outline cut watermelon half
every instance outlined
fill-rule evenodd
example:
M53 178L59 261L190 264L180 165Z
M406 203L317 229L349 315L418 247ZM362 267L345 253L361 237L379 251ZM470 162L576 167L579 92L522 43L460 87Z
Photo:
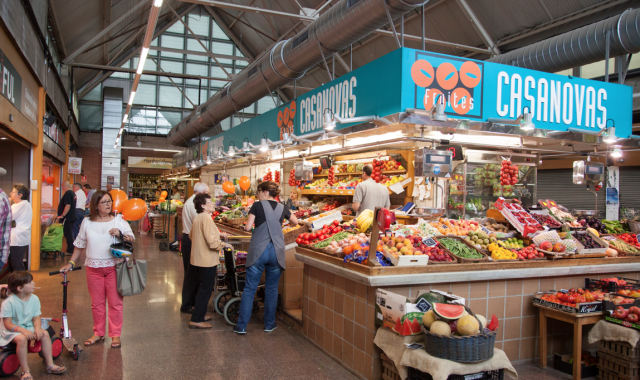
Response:
M419 322L417 318L415 318L411 323L411 325L412 335L416 335L421 333L421 327Z
M463 316L465 311L462 305L449 304L439 303L435 303L431 306L433 306L433 310L439 319L449 322L458 319Z
M411 324L411 322L407 319L406 318L404 322L402 325L402 330L400 333L401 336L406 336L413 335Z

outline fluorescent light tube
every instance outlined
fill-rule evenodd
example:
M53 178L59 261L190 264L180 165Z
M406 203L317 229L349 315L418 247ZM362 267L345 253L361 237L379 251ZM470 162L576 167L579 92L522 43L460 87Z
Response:
M132 91L130 97L128 104L131 105L132 105L135 97L136 92L134 91Z
M136 73L138 74L142 74L144 66L149 50L149 48L142 47L140 58Z

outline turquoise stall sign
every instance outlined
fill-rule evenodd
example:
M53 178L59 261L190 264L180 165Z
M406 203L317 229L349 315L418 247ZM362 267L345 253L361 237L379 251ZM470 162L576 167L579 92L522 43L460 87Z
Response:
M446 105L446 114L451 118L485 122L494 119L517 119L527 107L533 115L533 121L536 129L559 131L583 131L591 134L612 125L611 118L615 124L617 137L628 138L632 131L632 88L628 86L542 72L488 62L477 61L405 48L403 52L403 73L402 104L404 108L431 109L434 103L442 100Z

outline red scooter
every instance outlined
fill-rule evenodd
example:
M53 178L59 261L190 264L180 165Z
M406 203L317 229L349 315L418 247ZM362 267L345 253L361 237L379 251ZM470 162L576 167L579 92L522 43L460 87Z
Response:
M78 341L74 338L72 336L68 326L67 311L67 286L69 282L67 279L68 272L64 274L64 279L62 283L63 287L63 300L62 323L60 329L60 337L64 346L72 355L75 360L78 360L80 353L82 349ZM60 274L60 271L49 272L49 276ZM79 270L83 267L77 266L69 270L72 271Z

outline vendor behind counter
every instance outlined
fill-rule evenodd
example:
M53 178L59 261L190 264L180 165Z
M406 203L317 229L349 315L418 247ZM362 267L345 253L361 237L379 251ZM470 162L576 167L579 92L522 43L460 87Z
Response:
M390 203L389 192L387 187L374 181L372 177L373 169L372 165L367 164L363 168L362 177L363 181L356 186L353 199L353 209L357 212L356 216L358 216L362 210L375 210L376 207L383 208L390 208Z

